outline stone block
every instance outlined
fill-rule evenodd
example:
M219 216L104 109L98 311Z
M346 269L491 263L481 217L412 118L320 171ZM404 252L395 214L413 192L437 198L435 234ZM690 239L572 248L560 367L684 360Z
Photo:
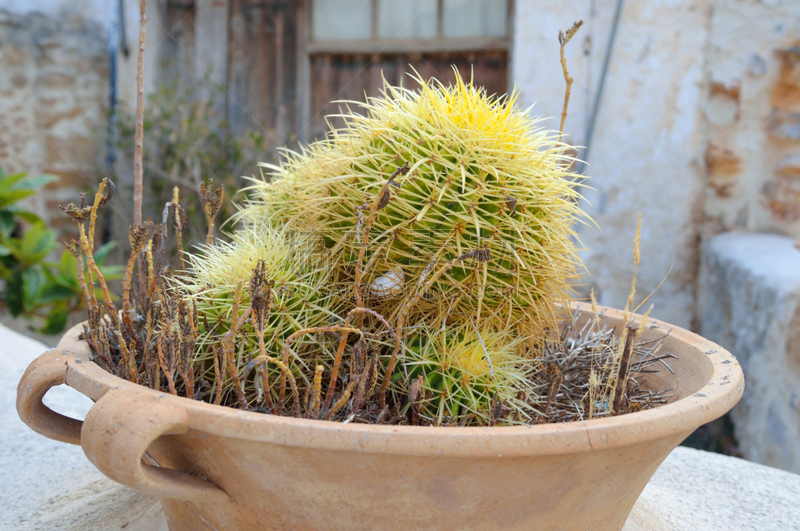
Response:
M736 356L745 372L746 386L744 395L731 414L741 453L749 460L800 473L800 250L794 246L793 238L771 234L729 232L711 238L704 247L697 294L699 333L726 348Z

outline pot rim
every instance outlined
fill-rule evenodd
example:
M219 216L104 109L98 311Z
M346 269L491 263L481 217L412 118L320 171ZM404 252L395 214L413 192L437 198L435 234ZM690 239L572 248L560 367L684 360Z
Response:
M645 327L670 331L671 338L704 354L713 366L713 373L703 386L693 394L655 408L613 417L565 423L493 427L435 427L356 424L278 416L211 404L154 390L122 379L109 373L90 360L87 342L78 339L82 331L82 323L66 332L55 349L66 357L66 383L96 401L105 396L141 401L141 407L156 407L161 400L185 410L190 428L210 435L315 449L433 456L445 454L452 457L504 457L561 454L629 446L682 433L686 436L697 427L722 415L735 405L744 391L744 378L740 365L728 351L696 334L649 317ZM622 322L625 314L619 310L597 307L600 316ZM572 303L572 309L591 314L591 306L585 303ZM642 317L632 314L637 321Z

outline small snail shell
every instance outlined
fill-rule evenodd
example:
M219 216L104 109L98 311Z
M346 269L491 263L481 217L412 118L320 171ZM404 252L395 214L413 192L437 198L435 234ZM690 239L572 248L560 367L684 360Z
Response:
M374 297L381 298L386 298L395 296L401 294L403 290L405 282L405 277L403 273L400 269L393 269L374 279L370 286L370 292Z

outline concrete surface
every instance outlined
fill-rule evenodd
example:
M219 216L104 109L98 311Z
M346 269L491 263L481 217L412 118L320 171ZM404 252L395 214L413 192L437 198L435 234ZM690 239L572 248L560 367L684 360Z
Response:
M89 463L79 447L51 441L34 433L19 421L14 406L16 385L27 364L46 349L43 345L0 326L0 447L4 448L0 456L0 529L92 531L122 529L129 531L163 531L168 528L158 500L136 493L105 478ZM678 447L659 469L643 493L624 527L625 531L727 530L732 529L784 530L793 528L800 519L800 476L737 459ZM77 418L84 418L92 402L67 387L52 389L44 401L52 408Z
M712 238L705 247L698 285L698 315L701 335L725 347L738 359L745 374L746 384L744 395L731 414L740 451L746 459L800 474L800 254L792 238L772 234L726 233Z

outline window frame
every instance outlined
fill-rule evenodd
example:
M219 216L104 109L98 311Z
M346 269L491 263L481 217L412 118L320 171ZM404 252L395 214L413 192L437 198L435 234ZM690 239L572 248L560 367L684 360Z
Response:
M314 0L308 0L307 33L309 37L306 43L307 54L397 54L450 52L510 50L513 37L514 0L508 0L507 26L506 35L501 37L448 38L443 36L443 10L444 0L437 0L437 37L426 39L413 38L409 39L400 38L386 39L378 38L378 0L371 0L371 38L360 40L314 40L313 27Z

